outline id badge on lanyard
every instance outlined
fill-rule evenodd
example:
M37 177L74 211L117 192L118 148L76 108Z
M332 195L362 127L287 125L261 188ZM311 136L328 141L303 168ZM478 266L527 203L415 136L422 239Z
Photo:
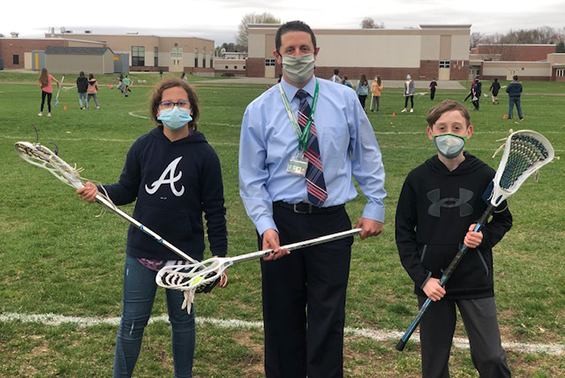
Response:
M282 88L282 84L279 84L279 90L289 118L292 125L298 137L299 142L297 152L289 161L287 168L287 173L301 177L305 177L308 164L308 160L304 155L309 135L315 109L318 97L319 87L316 79L316 87L313 101L311 109L311 113L307 123L302 131L291 108L288 100Z

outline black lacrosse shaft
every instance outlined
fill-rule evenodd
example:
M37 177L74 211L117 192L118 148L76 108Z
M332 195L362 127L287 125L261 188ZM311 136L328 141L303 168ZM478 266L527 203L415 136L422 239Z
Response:
M417 315L405 333L396 345L396 349L399 351L403 351L405 345L420 323L424 314L428 307L432 302L431 298L427 298ZM449 265L444 271L439 283L443 287L449 279L461 261L468 250L467 246L464 243L460 248L458 252ZM487 208L475 226L474 231L478 232L487 221L495 208L490 202Z

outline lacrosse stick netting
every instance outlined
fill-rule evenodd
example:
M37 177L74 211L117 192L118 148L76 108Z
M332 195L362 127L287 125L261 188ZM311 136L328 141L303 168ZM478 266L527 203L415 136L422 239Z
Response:
M504 147L504 153L492 183L492 190L487 208L475 226L474 232L480 231L492 213L505 199L514 194L525 180L554 158L554 150L550 143L543 135L531 130L523 130L512 133L506 140ZM427 309L432 302L431 298L427 298L417 315L401 339L396 346L397 351L402 351L411 336L419 324ZM449 265L443 272L439 285L443 287L449 279L465 255L468 249L463 243L458 252Z

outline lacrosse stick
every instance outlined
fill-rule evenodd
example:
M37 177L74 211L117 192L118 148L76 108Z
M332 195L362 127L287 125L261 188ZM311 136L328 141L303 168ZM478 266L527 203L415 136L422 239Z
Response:
M60 158L48 148L38 143L20 142L16 142L15 147L16 151L24 160L33 165L46 169L62 182L76 189L84 187L83 179L80 176L80 172ZM97 201L111 210L129 222L138 229L146 234L182 258L193 264L199 264L199 262L189 256L154 232L150 229L125 213L115 206L108 197L101 193L96 196Z
M160 269L156 277L156 281L158 285L169 289L186 290L193 290L203 285L209 285L210 283L217 282L223 272L228 268L234 264L260 258L265 257L273 253L274 249L268 249L229 258L219 257L211 258L196 264L175 265L167 266ZM279 247L289 251L312 246L336 240L355 235L361 232L360 228L349 230Z
M58 88L56 96L53 107L57 106L59 100L59 96L60 90L63 84L65 76L63 76L59 85L58 84Z
M513 132L507 139L504 146L504 153L492 183L493 188L489 198L489 205L475 226L474 231L478 232L484 225L494 210L507 198L514 194L525 180L554 158L554 151L549 141L538 132L527 130ZM414 320L396 346L397 351L402 351L408 340L416 329L432 300L428 297ZM463 244L456 255L443 273L439 283L443 288L468 250L467 246Z

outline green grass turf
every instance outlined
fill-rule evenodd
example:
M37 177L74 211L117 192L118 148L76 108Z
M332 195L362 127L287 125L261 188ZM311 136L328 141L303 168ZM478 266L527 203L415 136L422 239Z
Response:
M150 86L136 87L128 99L104 84L99 91L100 110L80 111L75 88L62 93L52 118L38 117L41 94L35 83L37 76L0 72L0 249L0 312L27 314L53 313L67 316L120 317L125 236L129 224L109 211L99 218L101 207L81 202L71 188L60 183L46 171L25 163L13 150L14 141L35 141L34 123L42 143L56 142L62 158L83 168L83 176L110 184L118 179L127 151L135 139L153 127L147 113ZM565 235L561 227L565 214L560 193L565 181L561 159L543 168L538 182L529 179L509 201L514 218L514 227L495 249L495 286L503 341L552 344L564 344L565 278L562 267ZM435 103L426 96L416 98L415 113L400 113L404 103L399 88L383 91L380 113L368 113L382 150L386 173L386 222L384 235L354 244L347 304L347 327L405 331L417 311L411 281L400 264L394 241L394 211L401 186L408 172L436 152L425 133L425 111L444 98L463 100L466 90L438 91ZM30 323L4 322L0 324L0 377L105 377L111 374L116 326L77 327L72 325L52 326ZM238 193L237 166L239 131L245 105L262 93L264 85L194 83L203 108L199 127L216 150L222 163L231 255L256 251L255 230L246 215ZM475 135L468 141L467 149L495 168L500 160L491 155L511 129L531 129L541 132L553 143L557 155L562 155L565 129L564 83L525 82L522 103L526 120L520 123L502 118L507 111L507 96L500 96L501 104L495 107L484 97L480 112L472 112ZM198 327L195 373L196 377L261 377L262 373L262 331L226 329L205 323ZM225 289L196 297L196 316L261 322L260 273L258 262L248 262L229 268L231 284ZM345 350L346 377L419 377L419 348L411 341L403 354L394 350L395 340L380 342L348 335ZM170 329L164 322L149 325L136 372L139 377L171 376ZM509 350L509 363L516 377L553 377L565 375L565 356L526 354ZM467 350L453 350L452 365L453 377L477 377ZM353 221L360 216L365 201L362 195L346 206ZM160 289L154 308L154 315L166 313L163 293ZM464 328L459 324L457 336L464 337ZM121 208L131 215L132 205Z

